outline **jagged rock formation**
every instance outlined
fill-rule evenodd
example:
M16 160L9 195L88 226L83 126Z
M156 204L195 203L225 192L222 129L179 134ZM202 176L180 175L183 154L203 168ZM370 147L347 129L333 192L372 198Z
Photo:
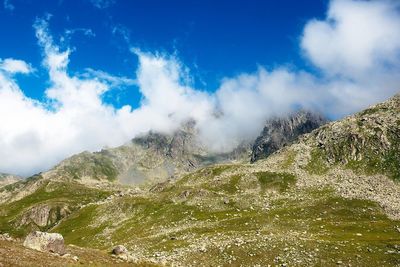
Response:
M38 205L28 209L24 213L20 219L17 225L18 227L30 225L32 224L40 228L44 228L52 226L56 223L63 218L67 217L71 212L67 205L63 203L59 204L51 204L53 205L46 204Z
M302 110L284 117L278 118L273 118L268 120L265 125L260 136L256 139L252 149L251 162L254 162L260 159L265 158L281 148L293 142L298 137L303 134L308 133L326 123L328 121L320 114Z

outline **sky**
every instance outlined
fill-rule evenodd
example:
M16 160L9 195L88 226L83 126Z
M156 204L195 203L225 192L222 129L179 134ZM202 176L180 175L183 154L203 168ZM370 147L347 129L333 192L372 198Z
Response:
M0 10L0 141L0 172L12 173L26 176L48 169L67 157L85 150L94 151L123 144L136 136L152 131L171 133L187 120L194 119L199 132L199 140L215 152L227 152L242 142L254 139L261 130L265 120L273 116L282 116L299 108L304 108L320 112L332 119L338 119L386 99L400 91L400 3L394 0L369 1L365 0L242 1L154 1L92 0L66 1L3 0Z

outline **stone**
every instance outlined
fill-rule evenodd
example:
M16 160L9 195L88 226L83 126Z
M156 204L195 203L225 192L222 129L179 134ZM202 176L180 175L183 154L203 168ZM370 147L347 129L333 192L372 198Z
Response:
M30 233L26 238L23 244L25 247L36 250L44 252L49 252L56 253L60 255L64 255L65 253L65 249L64 240L62 235L58 233L49 233L37 231Z
M112 251L112 254L117 255L123 255L128 253L128 250L122 245L118 245L114 247Z
M328 121L320 114L304 110L300 110L300 111L281 117L272 118L267 121L261 133L255 141L252 149L251 162L268 157L270 155L281 148L293 142L302 134L308 133L326 123Z

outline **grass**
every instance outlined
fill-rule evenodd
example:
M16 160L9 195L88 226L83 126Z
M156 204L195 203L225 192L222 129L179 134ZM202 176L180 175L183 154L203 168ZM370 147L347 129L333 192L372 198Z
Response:
M325 153L321 149L317 148L316 148L311 151L311 158L305 168L307 172L311 174L322 175L327 173L329 169L329 168L326 161L327 157Z
M52 182L46 182L37 190L33 193L17 201L0 206L0 232L7 232L16 236L24 236L32 229L22 226L17 226L22 215L28 210L36 206L48 204L51 208L51 212L56 216L55 220L59 219L59 210L61 206L67 206L72 210L77 209L79 205L106 198L110 194L109 192L88 188L83 185L76 183ZM35 225L29 227L38 228L41 230L48 230L52 225L49 225L44 228L41 228Z
M295 161L296 155L297 157L297 152L292 150L290 150L286 152L286 156L284 162L283 160L281 167L282 165L282 168L286 169L293 165L293 164Z
M277 189L278 191L282 192L286 191L289 187L289 186L294 184L296 180L294 175L286 173L281 173L269 172L265 171L267 172L258 172L254 173L258 179L260 185L263 192L267 190L273 189Z
M360 160L350 160L346 165L347 168L351 169L357 173L371 175L380 173L385 174L392 179L396 181L400 181L400 144L394 137L391 141L391 145L390 149L382 154L376 154L378 153L369 149L365 149L363 158Z
M118 171L112 162L111 159L99 152L91 154L87 153L82 153L76 156L78 158L72 160L69 164L64 166L63 169L68 175L74 179L79 179L84 176L89 176L95 179L101 180L105 178L110 181L115 181L118 175Z
M136 244L147 256L159 252L174 254L176 250L183 249L189 251L181 263L188 264L194 259L206 261L212 265L226 263L234 257L237 264L269 264L279 255L283 261L292 263L293 257L284 254L285 248L296 248L299 254L298 258L306 257L311 253L316 255L308 265L319 265L313 260L324 261L326 266L335 265L338 260L358 266L366 266L372 263L382 266L399 263L399 258L394 254L384 253L400 243L400 238L396 228L400 223L387 218L380 207L371 201L345 199L337 196L331 189L321 189L299 191L296 199L291 195L284 195L270 202L270 210L263 210L259 207L238 209L235 205L226 205L224 210L212 210L184 202L178 203L168 200L169 192L164 196L157 198L127 197L105 206L88 206L61 223L54 230L63 234L67 243L109 250L112 244L123 244L133 250ZM190 251L190 246L201 244L204 238L215 241L208 245L206 252ZM259 175L265 184L270 185L271 176L277 179L277 174L265 173ZM212 244L222 244L226 240L232 243L222 251ZM241 246L233 245L235 238L257 241L247 241ZM290 187L294 177L283 177L281 173L278 179L291 181L286 184ZM108 228L114 229L108 238L103 231ZM115 217L117 213L127 219L120 221ZM111 207L118 207L118 211L112 210ZM333 258L335 262L328 262ZM283 185L279 182L279 188ZM315 252L316 247L319 251Z

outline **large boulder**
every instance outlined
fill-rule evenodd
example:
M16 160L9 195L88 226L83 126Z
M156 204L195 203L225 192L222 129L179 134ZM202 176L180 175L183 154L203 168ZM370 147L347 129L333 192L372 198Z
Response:
M119 255L124 255L128 253L128 250L122 245L118 245L114 247L112 251L112 255L113 254L118 256Z
M61 255L65 254L65 249L63 236L61 234L55 233L49 233L37 231L30 233L26 238L23 244L25 247L33 249L40 251L47 252L57 253Z

